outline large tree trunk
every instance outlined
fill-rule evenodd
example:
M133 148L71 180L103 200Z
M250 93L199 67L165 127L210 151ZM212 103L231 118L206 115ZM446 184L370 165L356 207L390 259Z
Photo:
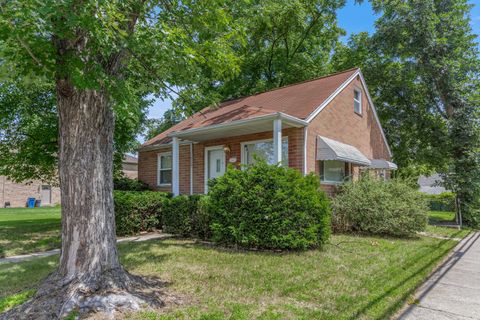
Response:
M116 247L115 224L113 201L113 145L114 117L105 93L95 90L77 90L61 87L69 85L60 83L57 92L59 119L59 175L61 192L62 214L62 245L60 263L58 272L67 282L71 279L81 278L85 281L97 282L103 273L121 269L118 259Z
M147 287L154 285L126 272L119 263L116 245L115 222L113 200L113 148L114 116L106 93L101 90L78 90L64 80L57 83L57 97L59 117L59 172L62 208L62 244L59 268L43 282L34 298L25 304L0 317L2 319L22 318L31 319L54 319L66 316L74 309L81 312L102 311L110 313L118 307L129 309L137 309L145 302L157 305L161 304L158 294L146 301L144 292Z

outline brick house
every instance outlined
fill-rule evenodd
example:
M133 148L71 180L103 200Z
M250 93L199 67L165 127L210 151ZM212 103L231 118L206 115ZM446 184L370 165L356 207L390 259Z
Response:
M331 194L337 185L349 178L356 178L362 170L368 170L385 179L397 168L391 161L391 153L360 69L356 68L316 79L295 84L223 103L217 108L206 108L144 143L139 150L139 179L147 183L152 189L180 194L206 193L207 181L223 174L228 163L238 168L254 162L254 154L273 164L278 163L297 169L305 174L313 172L320 177L322 188Z
M31 181L20 183L13 182L4 176L0 176L0 209L6 206L15 207L26 207L27 199L32 197L41 201L42 206L45 205L54 205L60 203L60 190L59 188L40 181Z

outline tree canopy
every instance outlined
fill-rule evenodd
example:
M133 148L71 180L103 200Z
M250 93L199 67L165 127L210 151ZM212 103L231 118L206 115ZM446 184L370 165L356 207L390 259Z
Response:
M219 101L231 99L264 91L277 87L309 79L327 74L332 70L330 63L331 54L339 43L339 37L346 32L337 25L337 10L345 5L345 1L325 0L255 0L246 2L238 1L233 1L230 8L238 28L242 29L241 36L231 39L230 44L232 52L237 59L236 63L237 73L215 74L208 65L202 66L198 71L197 78L189 85L182 87L179 93L179 97L174 101L174 107L188 115L206 106L211 105Z
M428 168L445 174L445 181L451 189L457 192L467 223L478 224L480 217L472 211L472 205L478 200L480 176L479 155L479 122L480 60L476 36L471 32L469 12L472 6L465 0L372 1L372 6L380 16L376 22L376 31L371 37L364 33L351 36L349 43L336 51L334 59L335 68L344 68L354 62L362 66L393 151L395 160L401 167L408 168L414 166Z

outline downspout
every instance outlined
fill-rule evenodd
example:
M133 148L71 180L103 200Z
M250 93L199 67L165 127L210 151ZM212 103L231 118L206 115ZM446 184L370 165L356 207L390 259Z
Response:
M193 195L193 142L190 142L190 195Z
M308 132L308 128L306 125L304 128L304 141L303 156L304 163L303 165L304 173L305 177L308 173L307 164L307 142Z

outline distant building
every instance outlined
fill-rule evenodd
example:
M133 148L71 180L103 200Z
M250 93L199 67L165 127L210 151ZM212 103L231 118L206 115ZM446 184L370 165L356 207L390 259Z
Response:
M122 170L125 176L132 179L137 179L138 177L138 160L136 157L129 155L125 155L125 156L122 163Z
M429 194L441 194L441 193L449 191L443 185L443 180L440 174L433 174L435 175L427 176L420 176L418 180L418 184L420 188L420 192L426 193Z
M0 207L25 207L28 198L34 198L41 201L41 205L54 205L60 203L60 190L58 187L54 187L46 183L39 181L30 181L22 183L15 183L4 176L0 176Z
M28 198L34 198L41 201L41 206L55 205L60 204L60 189L47 183L36 180L20 183L15 183L4 176L0 176L0 208L7 207L25 207L27 203ZM122 165L122 170L127 177L136 179L138 176L138 158L129 155L125 155Z

